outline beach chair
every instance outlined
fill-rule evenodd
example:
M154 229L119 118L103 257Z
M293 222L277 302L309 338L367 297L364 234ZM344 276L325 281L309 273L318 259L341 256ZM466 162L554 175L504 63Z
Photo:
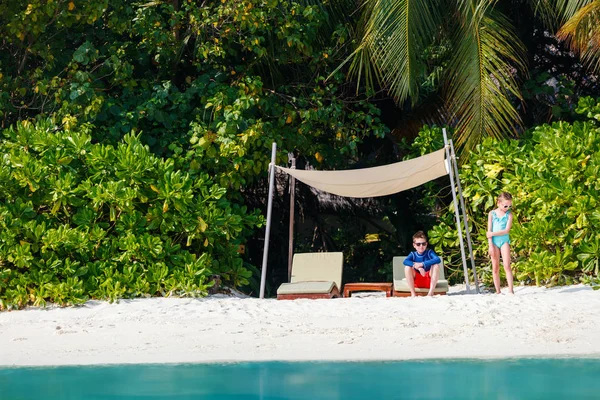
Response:
M301 298L320 299L340 297L340 291L342 278L343 264L343 252L324 252L322 253L300 253L294 254L292 264L291 279L290 283L284 283L277 289L277 299L284 300L291 300Z
M393 274L394 296L403 297L410 296L410 290L405 277L405 272L403 262L406 257L404 256L398 256L393 258ZM443 261L440 264L440 272L439 279L436 285L434 292L435 295L443 295L447 294L448 288L448 281L445 279ZM416 294L423 296L427 294L430 288L415 288L415 289Z

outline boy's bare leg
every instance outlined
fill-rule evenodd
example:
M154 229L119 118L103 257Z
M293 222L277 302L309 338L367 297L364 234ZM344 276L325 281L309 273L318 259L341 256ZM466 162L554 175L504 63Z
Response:
M414 276L415 272L414 268L413 268L409 266L405 266L405 276L411 293L411 297L415 297L416 295L414 283Z
M440 265L438 264L434 264L436 265L431 266L430 273L431 280L429 292L428 292L427 296L433 296L439 278L440 272Z
M492 265L493 279L494 284L497 295L501 293L500 279L499 266L500 250L494 245L490 243L490 253Z
M511 268L510 249L510 245L507 243L505 243L500 250L502 257L503 264L506 275L507 282L509 290L509 293L514 294L513 285L513 276Z

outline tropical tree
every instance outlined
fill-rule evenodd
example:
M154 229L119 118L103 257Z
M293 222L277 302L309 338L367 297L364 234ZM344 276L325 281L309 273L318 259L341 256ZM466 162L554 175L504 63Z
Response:
M551 34L561 22L567 21L560 32L560 38L570 40L573 47L579 49L586 60L593 60L600 50L597 32L600 2L589 0L562 0L555 2L544 0L517 0L500 2L496 0L365 0L362 10L358 45L351 58L351 73L370 88L380 84L387 88L398 104L413 107L426 106L432 109L438 122L450 124L456 128L455 139L458 145L469 151L486 136L501 138L517 135L522 130L522 104L524 99L521 87L528 72L527 47L520 38L517 23L518 13L526 8L537 18L536 22ZM444 102L430 101L431 95L442 95Z
M567 22L562 26L557 35L561 40L568 42L573 50L581 55L581 59L597 73L600 69L600 1L594 0L571 0L566 2L565 9L565 16L569 18Z

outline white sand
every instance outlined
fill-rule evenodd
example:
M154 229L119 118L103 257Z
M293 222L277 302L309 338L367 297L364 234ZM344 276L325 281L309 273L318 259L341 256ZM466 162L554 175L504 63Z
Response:
M116 305L92 300L82 307L34 309L0 313L0 365L44 365L285 360L396 360L430 358L560 356L600 357L600 292L580 285L550 289L518 286L515 295L469 295L454 287L450 295L431 298L386 298L378 294L341 299L284 301L214 296L203 299L158 298L122 301Z

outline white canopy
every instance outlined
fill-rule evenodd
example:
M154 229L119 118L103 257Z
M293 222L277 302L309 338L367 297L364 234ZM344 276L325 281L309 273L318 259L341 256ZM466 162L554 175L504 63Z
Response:
M302 182L320 190L341 196L359 198L383 196L392 194L418 186L449 173L449 168L445 160L445 148L435 152L413 159L383 166L362 169L334 171L300 170L274 166Z

